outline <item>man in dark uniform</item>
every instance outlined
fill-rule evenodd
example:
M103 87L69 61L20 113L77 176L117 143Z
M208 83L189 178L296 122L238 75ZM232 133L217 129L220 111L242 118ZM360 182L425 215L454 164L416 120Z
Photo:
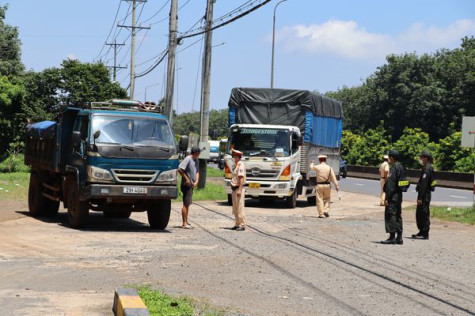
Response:
M383 244L403 244L402 234L403 230L403 225L401 213L402 195L402 191L399 187L399 183L405 174L404 168L399 161L399 155L398 151L391 149L388 154L389 158L389 162L391 165L388 178L385 189L386 196L385 199L385 226L386 232L390 234L389 239L380 242Z
M423 150L420 155L421 163L423 165L421 173L416 189L418 193L417 201L416 218L417 226L419 230L418 234L413 234L411 238L418 239L429 239L430 219L430 212L429 207L431 199L431 195L432 187L436 184L433 183L434 179L434 172L432 166L431 167L432 156L429 151Z

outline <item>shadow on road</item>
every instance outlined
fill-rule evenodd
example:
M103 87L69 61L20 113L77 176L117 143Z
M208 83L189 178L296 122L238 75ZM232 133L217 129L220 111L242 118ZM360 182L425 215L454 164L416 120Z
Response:
M134 232L157 233L172 233L166 229L165 230L153 229L148 225L142 222L133 219L109 218L104 217L102 213L90 212L88 218L88 220L85 227L77 229L75 230L86 231L94 231L103 232L107 231L122 232ZM59 212L56 216L48 217L42 216L34 217L27 211L16 211L16 213L24 215L46 223L56 224L65 227L70 228L68 222L68 216L67 212Z

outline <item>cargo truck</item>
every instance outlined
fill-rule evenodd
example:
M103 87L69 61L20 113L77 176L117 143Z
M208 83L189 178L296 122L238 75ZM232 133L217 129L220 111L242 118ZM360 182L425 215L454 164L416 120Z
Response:
M317 156L321 154L327 155L327 162L339 176L339 150L341 142L343 111L341 102L326 97L306 90L243 88L234 88L230 93L228 121L229 125L228 145L224 159L225 183L229 204L231 204L231 170L234 164L231 154L232 148L243 152L243 161L246 167L246 197L257 198L261 200L272 199L283 199L289 208L295 208L298 196L305 197L310 205L316 205L316 173L308 168L312 160L318 161Z
M57 121L46 121L28 125L26 133L25 148L25 164L31 167L28 195L29 212L34 216L56 216L61 200L68 212L69 225L74 228L84 227L90 210L103 212L106 217L129 218L132 212L146 211L151 228L164 229L168 225L171 207L171 200L177 197L177 181L178 151L169 121L157 112L158 108L152 103L144 104L138 101L120 100L112 100L107 102L95 102L79 107L67 107L63 109ZM180 139L180 148L187 148L187 137Z

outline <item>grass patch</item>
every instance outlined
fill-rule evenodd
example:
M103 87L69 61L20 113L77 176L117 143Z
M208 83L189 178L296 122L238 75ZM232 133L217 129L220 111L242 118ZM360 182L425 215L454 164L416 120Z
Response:
M227 200L227 193L226 195L224 184L219 184L214 183L210 181L207 181L205 188L201 189L194 189L193 196L193 201L214 200ZM180 189L181 178L179 175L178 184L178 198L174 201L182 201L183 197L182 193ZM223 178L223 183L224 183L224 176Z
M18 201L27 199L29 182L29 178L30 174L26 172L17 172L13 173L0 173L0 200L13 200Z
M221 170L216 168L210 167L208 166L206 171L207 177L220 177L224 179L224 170Z
M139 295L149 310L151 316L160 315L175 316L191 316L195 315L218 316L225 315L225 311L214 308L206 304L202 304L191 298L187 297L174 297L157 290L153 290L147 285L142 286L132 286L138 291Z
M471 206L473 207L465 208L451 207L447 207L431 206L430 209L432 217L450 221L464 223L468 224L473 225L475 224L475 204Z

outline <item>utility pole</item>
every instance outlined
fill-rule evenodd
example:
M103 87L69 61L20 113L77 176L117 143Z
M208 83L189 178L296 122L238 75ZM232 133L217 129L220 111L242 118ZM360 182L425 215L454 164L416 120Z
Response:
M212 50L212 29L213 11L213 7L215 0L207 0L206 22L205 31L206 29L205 38L205 50L203 58L202 86L201 101L201 125L200 142L208 142L209 124L209 113L210 91L211 60ZM199 159L199 170L200 174L198 188L205 188L206 176L207 159Z
M122 66L117 66L116 62L117 60L117 46L123 46L126 44L118 44L117 45L116 40L114 40L114 43L106 43L106 45L113 46L114 48L114 65L112 66L108 66L108 67L113 69L113 81L117 81L117 69L125 69L128 67Z
M130 28L131 30L131 59L130 80L130 99L134 99L135 79L135 43L136 29L150 29L150 27L146 27L136 26L136 10L137 2L145 2L148 0L123 0L126 1L132 1L133 3L132 20L132 25L130 26L122 25L118 25L118 27L123 27Z
M173 98L174 90L175 62L175 58L177 42L177 0L171 0L170 14L169 25L169 42L167 74L167 81L165 101L165 115L169 120L171 126L173 126Z

